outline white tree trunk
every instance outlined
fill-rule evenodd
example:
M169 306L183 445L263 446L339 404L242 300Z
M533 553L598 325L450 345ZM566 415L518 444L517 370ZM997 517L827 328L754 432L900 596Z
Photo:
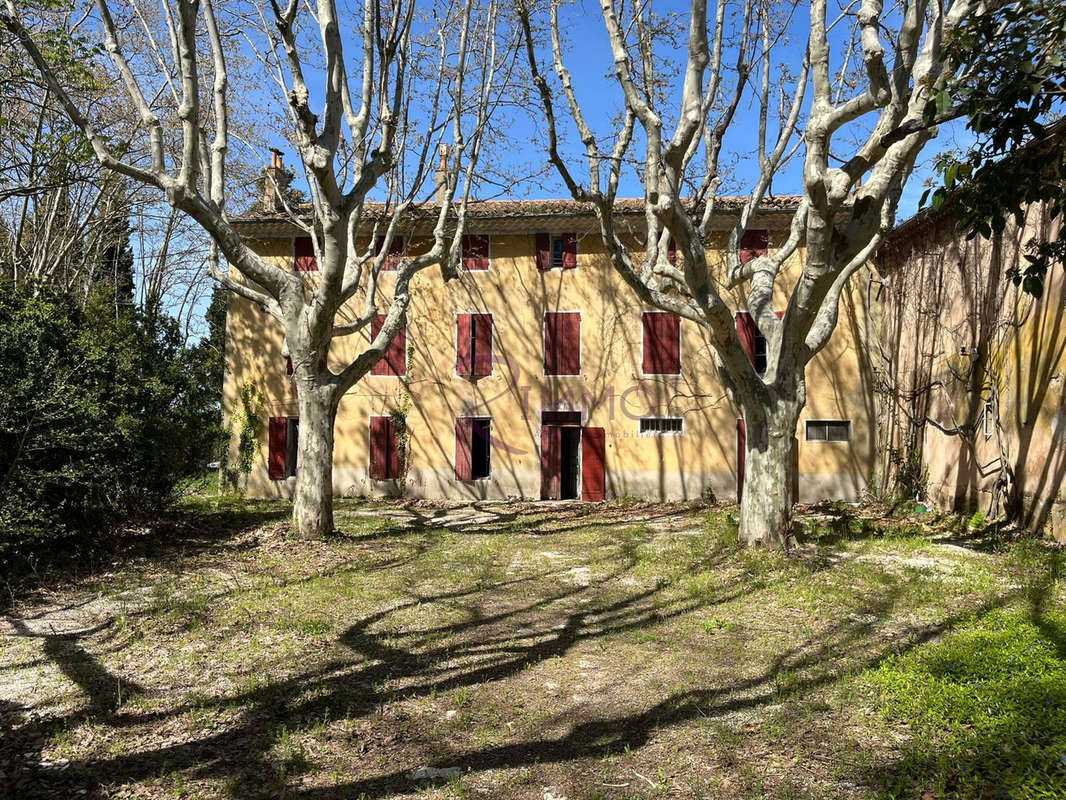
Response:
M741 501L739 540L742 545L784 549L789 546L792 536L792 508L794 503L795 467L795 433L800 407L796 402L777 403L774 415L749 414L745 426L745 474Z
M333 506L333 452L336 409L333 401L334 393L332 387L319 387L305 388L301 386L299 390L299 430L296 484L293 506L292 528L295 535L303 539L322 538L334 531Z

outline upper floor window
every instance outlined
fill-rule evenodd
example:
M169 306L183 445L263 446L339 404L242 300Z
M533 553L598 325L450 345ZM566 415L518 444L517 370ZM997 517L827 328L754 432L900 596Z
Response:
M806 420L806 440L811 441L825 441L834 442L851 441L851 420Z
M387 271L394 271L398 269L402 262L405 254L405 239L401 236L394 236L390 244L382 266L382 270ZM379 253L384 246L385 236L377 238L375 242L374 254Z
M376 363L371 369L371 374L375 376L404 376L406 372L406 355L407 351L406 332L406 327L403 327L396 335L383 358ZM380 331L385 319L385 315L378 315L371 323L371 340L375 339Z
M767 230L763 229L748 229L742 237L740 247L740 257L741 263L746 263L757 257L765 255L768 251L769 241L769 235Z
M737 311L735 319L737 332L742 345L753 365L757 374L761 375L765 374L768 364L768 346L766 338L757 325L752 315L746 311ZM783 312L775 312L779 319L783 316Z
M675 314L667 312L644 312L642 316L643 340L643 374L651 375L680 374L681 369L680 352L680 318Z
M537 233L535 237L537 266L539 270L564 269L572 269L577 267L577 234L572 232L566 232L559 234Z
M579 375L581 371L581 316L579 312L546 312L544 319L544 375Z
M318 271L318 265L314 245L310 236L299 236L294 238L293 244L294 268L297 271Z
M459 376L471 378L489 376L493 370L492 355L492 315L487 313L459 313L457 317L456 352L456 371Z
M489 236L480 234L464 234L461 241L461 249L462 265L465 270L472 271L481 271L489 269L490 261Z

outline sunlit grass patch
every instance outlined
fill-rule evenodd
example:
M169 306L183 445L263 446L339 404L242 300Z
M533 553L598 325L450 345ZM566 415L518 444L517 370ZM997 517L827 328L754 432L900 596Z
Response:
M927 645L910 654L891 658L868 676L869 684L879 690L884 717L906 723L911 737L898 764L892 766L885 788L886 796L912 796L929 789L937 796L1037 798L1062 797L1066 791L1066 613L1058 612L1036 617L1022 609L1002 609L993 611L948 636L944 641Z

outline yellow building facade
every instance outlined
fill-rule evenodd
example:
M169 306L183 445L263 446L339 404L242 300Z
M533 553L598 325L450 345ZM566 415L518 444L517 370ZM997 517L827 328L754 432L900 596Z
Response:
M472 203L466 224L482 269L461 269L458 278L445 283L436 267L415 276L404 343L392 354L396 374L366 375L341 400L335 428L334 487L337 496L406 496L449 500L630 497L652 500L738 497L738 412L722 382L706 332L692 322L656 319L610 266L592 214L568 200ZM838 331L807 370L807 403L798 431L799 500L859 499L875 465L874 416L868 360L859 343L865 323L863 278L856 277L852 291L843 299ZM251 472L240 480L251 497L289 497L295 480L277 469L278 447L270 432L298 431L296 389L287 374L281 327L249 302L233 296L228 310L224 418L228 424L240 408L243 387L254 387L262 394L262 405L251 410L264 421L259 451ZM292 270L301 249L298 229L281 219L264 216L239 219L234 225L259 253ZM788 198L770 203L757 216L771 250L784 242L795 205ZM334 340L330 364L336 370L365 347L370 331ZM397 416L405 419L404 432L392 442L405 450L397 465L373 451L387 445L384 431ZM405 230L396 258L416 252L432 223L415 219ZM618 222L638 232L644 217L640 201L620 201ZM789 261L777 305L785 310L790 276L799 274L802 251ZM381 272L381 296L387 303L395 273ZM677 339L663 358L661 337L671 338L676 323ZM350 317L363 310L363 299L353 299ZM743 296L729 297L743 316ZM716 242L725 241L727 218ZM304 272L310 288L315 273Z

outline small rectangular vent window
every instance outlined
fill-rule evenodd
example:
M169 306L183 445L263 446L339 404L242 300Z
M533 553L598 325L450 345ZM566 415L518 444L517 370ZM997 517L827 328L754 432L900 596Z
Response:
M653 417L639 419L639 432L643 435L655 435L678 434L683 433L683 419L679 417Z
M851 441L851 420L807 420L806 425L806 440L811 441L823 441L836 442Z

